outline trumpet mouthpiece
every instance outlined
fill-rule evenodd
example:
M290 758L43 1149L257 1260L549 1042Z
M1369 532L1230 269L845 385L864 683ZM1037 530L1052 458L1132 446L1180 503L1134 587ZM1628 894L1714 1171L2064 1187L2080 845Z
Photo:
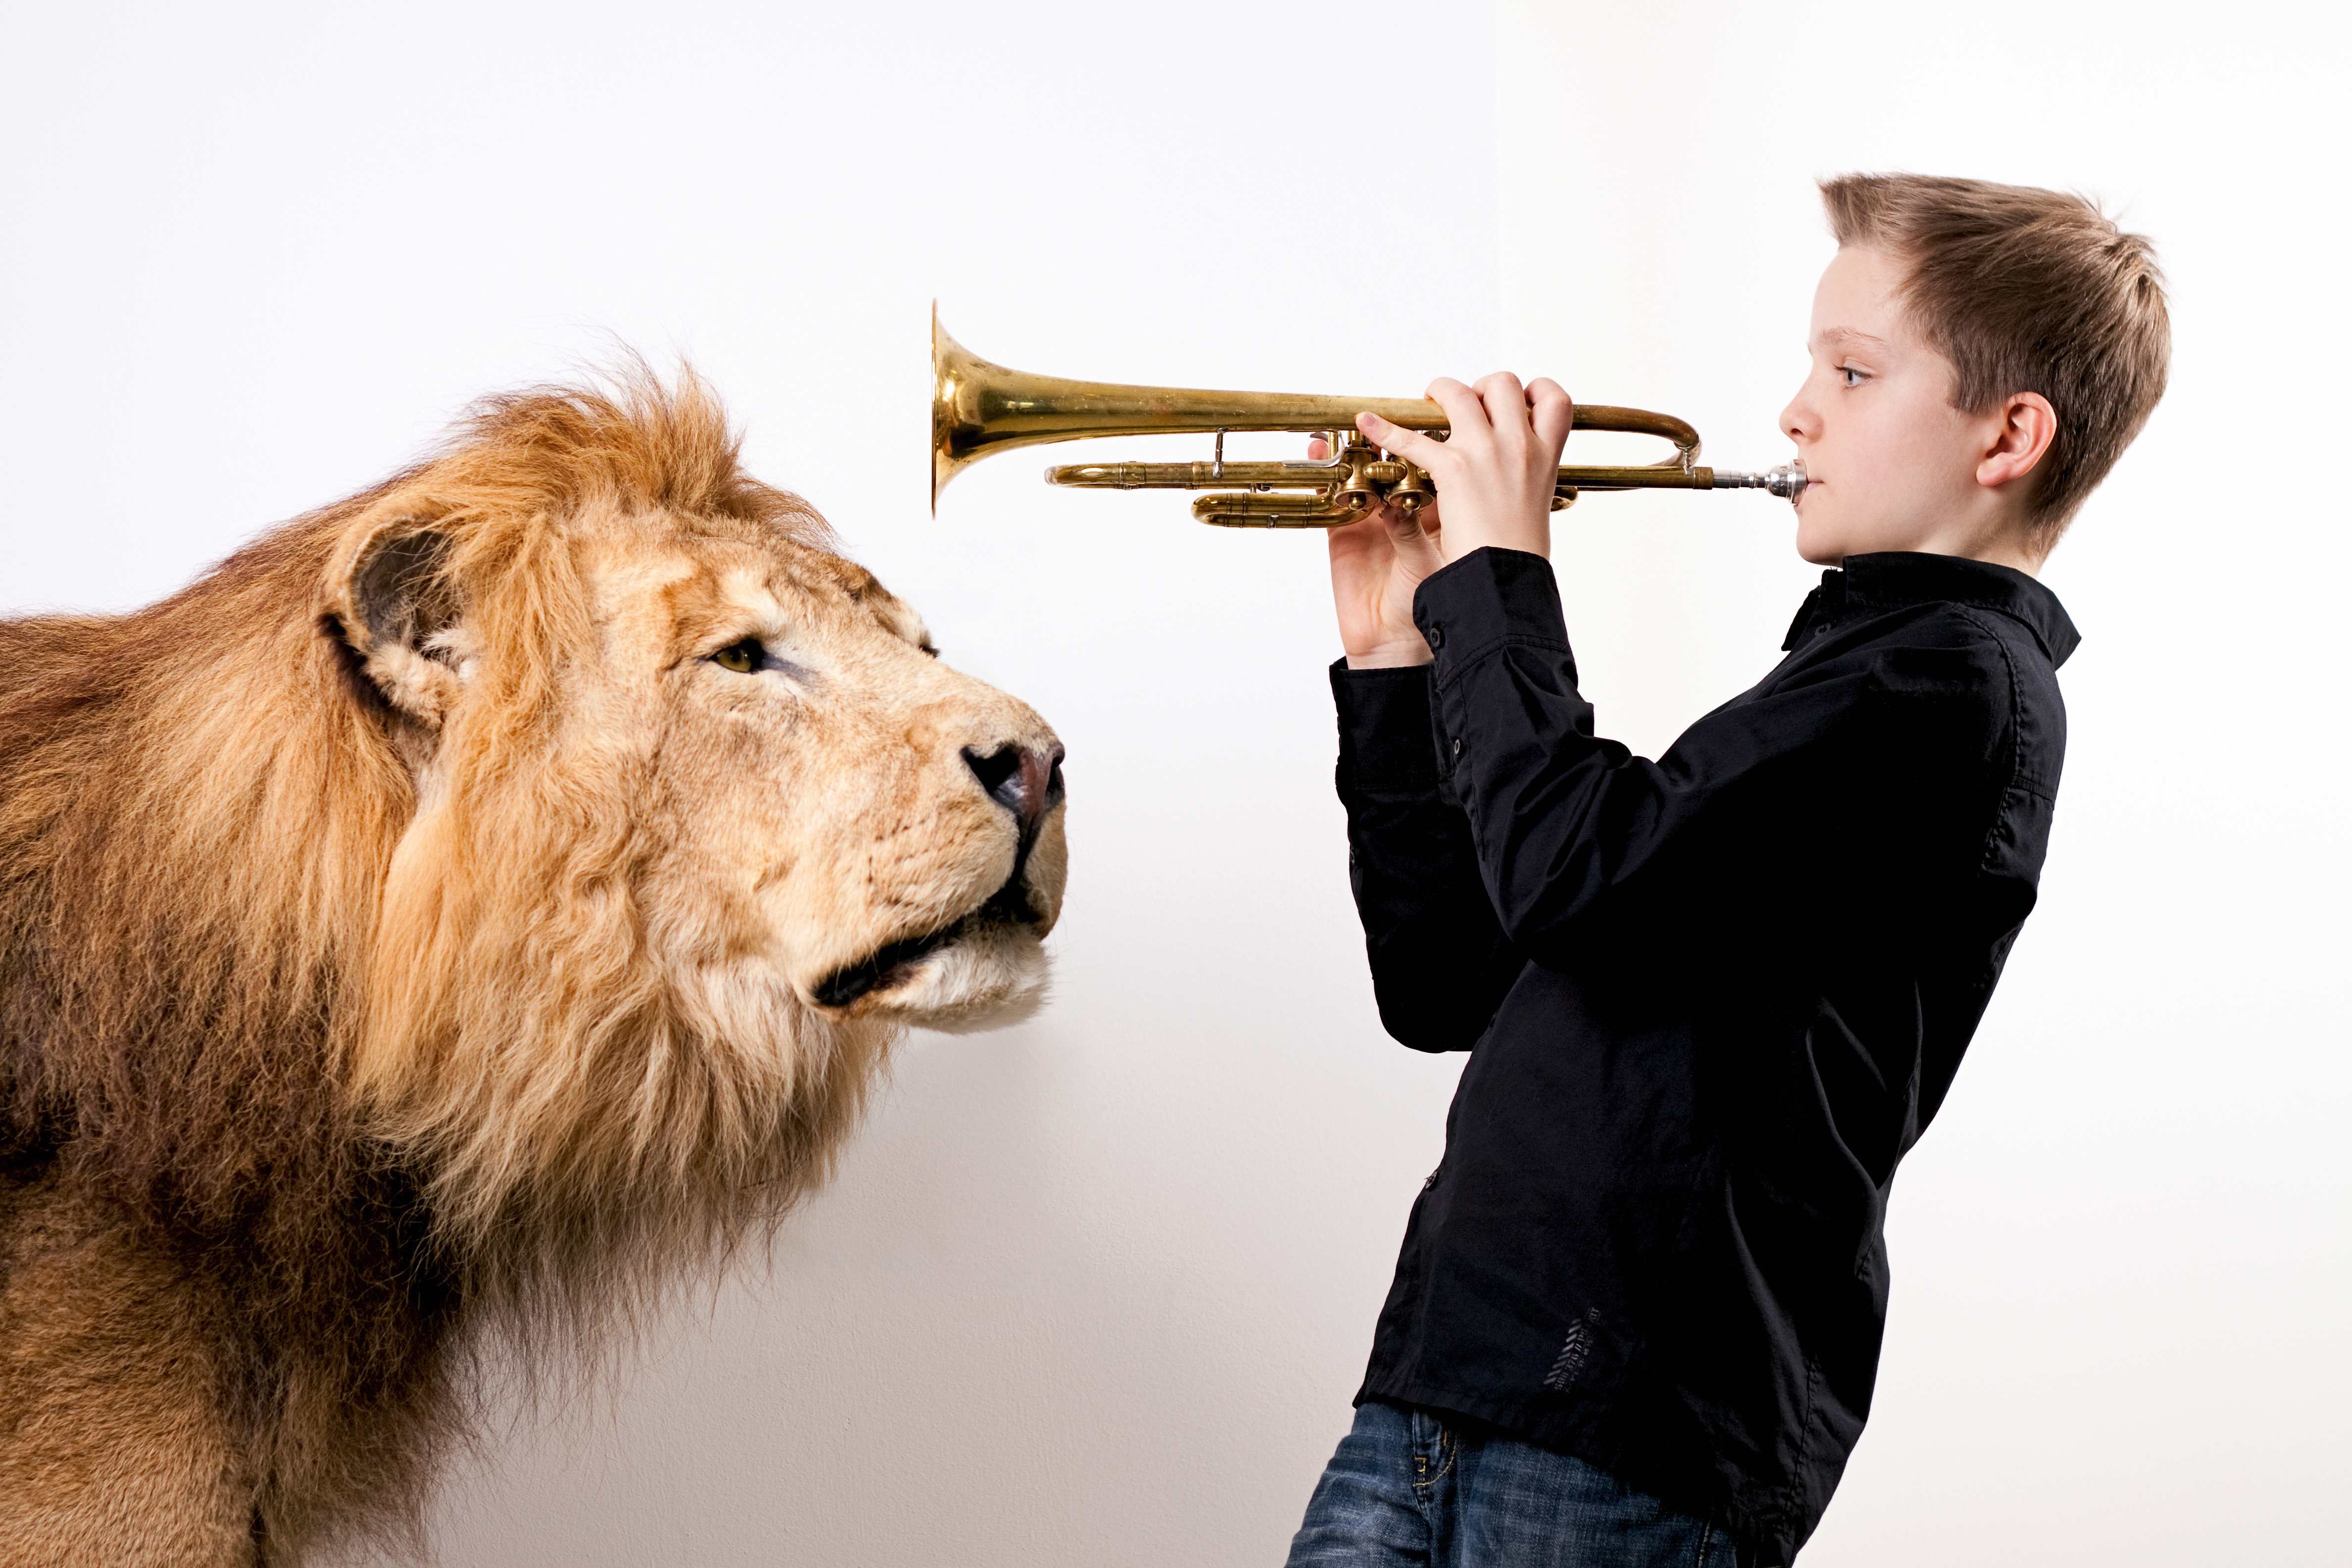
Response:
M1802 463L1795 463L1756 474L1719 469L1714 470L1714 488L1751 488L1766 489L1775 496L1794 500L1806 487L1808 480Z

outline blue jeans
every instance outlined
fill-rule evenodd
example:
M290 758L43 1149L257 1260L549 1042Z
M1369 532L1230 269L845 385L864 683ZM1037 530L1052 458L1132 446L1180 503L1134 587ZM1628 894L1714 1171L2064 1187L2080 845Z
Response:
M1755 1557L1718 1527L1627 1488L1591 1463L1489 1432L1449 1426L1430 1413L1369 1402L1361 1405L1315 1490L1287 1561L1290 1568L1756 1568Z

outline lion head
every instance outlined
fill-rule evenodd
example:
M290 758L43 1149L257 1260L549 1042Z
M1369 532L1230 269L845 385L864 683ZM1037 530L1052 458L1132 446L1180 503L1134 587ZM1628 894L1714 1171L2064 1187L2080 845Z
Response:
M1001 1023L1039 998L1066 873L1061 745L1033 710L946 664L914 612L838 552L808 505L745 475L717 402L690 374L673 390L639 376L613 392L554 388L492 400L435 457L380 487L265 536L174 597L130 616L0 620L0 1257L15 1215L43 1214L41 1235L86 1234L157 1302L155 1356L222 1369L204 1410L155 1412L153 1430L217 1431L251 1482L252 1525L289 1552L341 1521L398 1520L467 1404L453 1380L472 1326L573 1329L691 1272L823 1180L898 1032Z
M674 1186L706 1170L735 1190L803 1125L830 1126L829 1092L853 1096L877 1039L900 1024L954 1028L1000 1019L1037 996L1064 881L1062 747L1033 710L942 663L919 618L865 571L832 552L806 506L740 475L716 415L690 381L683 396L625 409L581 395L508 399L477 420L470 444L378 496L344 527L328 571L325 613L386 708L387 732L414 783L416 805L387 866L352 1087L390 1136L433 1152L442 1222L489 1224L513 1201L570 1204L574 1184L593 1181L607 1205L616 1178Z

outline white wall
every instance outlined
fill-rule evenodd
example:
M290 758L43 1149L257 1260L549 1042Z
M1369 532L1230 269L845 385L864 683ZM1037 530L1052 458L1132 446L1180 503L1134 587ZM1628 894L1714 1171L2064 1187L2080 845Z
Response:
M1455 1060L1417 1058L1380 1035L1348 902L1324 665L1335 652L1317 537L1201 529L1181 496L1081 496L1042 486L1043 453L982 464L928 514L929 303L979 353L1051 374L1172 384L1397 394L1496 354L1492 18L1486 6L1061 6L159 5L27 12L0 54L10 374L1 382L0 605L132 605L167 591L263 525L366 484L411 455L472 395L559 372L615 334L658 356L687 348L748 426L753 471L806 492L929 622L951 660L1034 702L1067 742L1074 863L1054 1006L1032 1026L992 1037L917 1039L836 1186L722 1291L657 1326L618 1390L594 1407L508 1420L482 1461L465 1466L435 1529L452 1568L730 1563L1211 1563L1276 1559L1340 1431L1410 1197L1436 1158ZM1370 246L1412 257L1402 269L1350 264ZM1469 237L1448 255L1428 248L1441 221Z
M1036 703L1069 743L1075 868L1053 1008L1008 1034L916 1040L839 1182L730 1285L656 1325L617 1390L584 1407L506 1415L436 1521L446 1564L1232 1563L1275 1561L1339 1430L1411 1194L1434 1158L1454 1066L1387 1045L1373 1018L1346 895L1321 666L1332 652L1316 539L1197 529L1179 499L1048 492L1024 455L976 468L925 514L926 307L980 353L1023 367L1108 379L1388 394L1501 361L1696 420L1726 465L1768 464L1824 240L1809 181L1850 166L1947 170L2096 189L2159 240L2180 342L2172 396L2049 573L2089 638L2065 675L2075 734L2045 897L1943 1118L1906 1170L1895 1210L1896 1300L1879 1413L1808 1563L2315 1562L2342 1548L2344 1206L2342 1024L2326 1011L2344 942L2336 583L2342 579L2340 184L2314 168L2332 40L2288 7L2137 8L2118 37L2084 5L1913 21L1897 7L1550 7L1465 5L867 6L54 7L15 22L0 67L7 350L0 395L0 606L131 606L167 591L263 525L358 487L404 459L474 393L560 372L607 341L690 352L749 426L754 471L803 490L931 621L951 659ZM1561 531L1571 623L1607 730L1648 749L1766 668L1807 572L1778 502L1748 496L1594 498Z
M2352 1563L2344 1520L2352 1162L2346 1158L2345 913L2346 616L2344 215L2341 13L2309 7L2048 5L2011 11L1877 5L1570 6L1507 0L1500 12L1505 357L1553 371L1578 395L1682 412L1730 467L1781 460L1769 422L1797 382L1812 282L1832 250L1811 180L1855 168L1958 174L2095 192L2155 240L2170 280L2176 353L2168 396L2045 572L2086 638L2062 673L2073 732L2043 893L1944 1111L1899 1178L1889 1223L1895 1287L1874 1418L1805 1567ZM1586 501L1556 555L1602 730L1652 748L1766 665L1811 570L1794 558L1786 513L1704 494Z

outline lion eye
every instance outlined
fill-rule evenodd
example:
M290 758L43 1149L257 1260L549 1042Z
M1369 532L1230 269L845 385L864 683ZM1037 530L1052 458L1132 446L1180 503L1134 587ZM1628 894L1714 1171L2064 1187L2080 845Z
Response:
M712 659L723 668L738 673L753 673L761 668L765 662L765 648L757 637L748 637L721 648L711 656Z

